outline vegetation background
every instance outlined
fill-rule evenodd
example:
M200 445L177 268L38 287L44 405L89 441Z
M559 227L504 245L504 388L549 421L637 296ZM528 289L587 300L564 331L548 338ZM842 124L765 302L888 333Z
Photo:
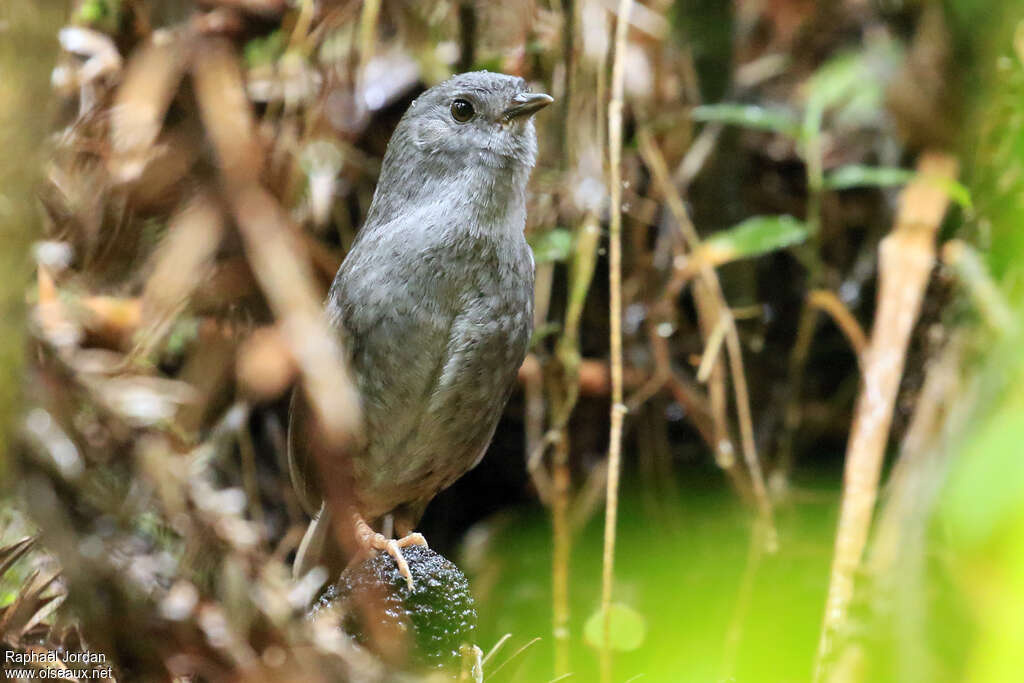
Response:
M415 94L455 72L483 68L522 75L557 101L537 118L541 154L531 185L527 231L538 263L536 335L517 389L485 461L432 503L420 531L471 578L486 681L1015 681L1024 667L1024 277L1024 5L1008 0L836 0L427 2L279 0L12 0L0 8L0 211L5 231L0 352L4 495L0 508L0 640L6 649L61 648L105 652L119 680L398 680L401 675L342 637L337 624L308 622L304 607L321 585L290 580L288 564L305 522L287 482L283 442L289 391L301 385L330 424L345 424L319 302L366 212L388 136Z

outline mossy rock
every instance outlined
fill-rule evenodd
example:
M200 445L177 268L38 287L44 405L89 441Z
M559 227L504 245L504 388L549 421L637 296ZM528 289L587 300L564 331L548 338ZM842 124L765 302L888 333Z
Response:
M390 555L380 552L344 571L337 583L330 586L313 607L310 614L314 619L326 610L340 610L344 630L359 643L377 654L390 664L407 669L439 669L458 670L462 661L461 647L473 643L477 622L477 615L468 580L455 564L427 547L412 546L402 549L414 580L414 586L411 590Z

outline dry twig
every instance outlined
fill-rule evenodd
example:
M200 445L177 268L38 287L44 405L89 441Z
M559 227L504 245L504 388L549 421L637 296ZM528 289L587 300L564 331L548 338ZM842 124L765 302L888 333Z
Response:
M314 277L286 215L275 199L259 182L264 162L245 95L236 58L227 43L212 39L204 45L193 71L201 114L216 151L230 205L243 236L254 270L271 306L277 315L281 331L303 376L306 392L327 436L336 445L358 437L360 421L358 403L343 355L324 318Z
M840 329L853 349L859 360L862 359L868 344L865 332L851 312L835 293L828 290L812 290L807 297L807 304L827 313Z
M751 487L761 520L766 527L764 537L768 548L774 548L776 538L771 502L768 496L753 436L753 427L739 335L727 304L716 272L712 267L705 265L700 268L698 277L694 284L694 296L706 348L716 335L715 330L721 324L724 330L726 349L732 377L744 459L750 476ZM690 219L683 201L673 183L665 160L649 132L642 128L638 134L641 153L680 230L684 242L691 255L699 248L701 240ZM715 460L735 480L738 476L732 471L735 461L727 424L724 382L724 369L718 358L710 363L710 397L716 432ZM681 270L686 270L686 258L676 258ZM671 283L666 296L673 296Z

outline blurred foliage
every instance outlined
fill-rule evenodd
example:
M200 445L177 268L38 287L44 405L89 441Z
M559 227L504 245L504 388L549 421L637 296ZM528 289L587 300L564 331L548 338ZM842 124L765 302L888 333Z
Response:
M530 242L536 263L563 262L573 254L573 236L571 232L565 229L555 228L535 236Z
M702 243L699 253L709 262L716 265L742 258L758 256L802 242L807 236L807 231L803 223L789 216L754 216L731 228L716 232Z
M978 309L986 311L985 299L995 299L990 305L1013 312L1010 324L976 326L971 362L974 402L965 412L963 433L948 436L953 454L948 474L936 504L938 512L932 532L939 543L947 544L952 554L947 565L953 585L966 601L958 615L967 626L963 681L1009 681L1020 676L1024 621L1020 607L1024 602L1024 476L1019 449L1024 437L1024 366L1021 355L1021 323L1024 319L1024 288L1020 287L1024 249L1020 227L1024 218L1024 67L1024 10L1003 8L1001 13L992 6L992 41L978 46L983 80L975 99L974 119L978 136L972 162L972 191L978 217L976 227L998 288L974 288L982 300ZM964 287L971 288L971 279L964 278Z
M88 0L79 5L72 22L93 27L103 31L113 33L117 31L123 18L121 0Z
M913 176L913 172L906 169L873 167L854 165L850 165L839 168L828 175L825 181L825 186L830 189L840 190L858 187L881 187L905 185Z
M646 622L643 616L629 606L618 603L614 603L609 607L611 612L609 638L610 642L609 647L616 651L629 651L638 649L644 642L646 634ZM600 610L589 617L584 626L584 637L587 643L598 650L604 648L603 623L603 614Z
M692 115L695 120L707 122L713 121L752 128L781 133L794 138L799 136L800 130L798 121L792 113L785 110L773 110L753 105L724 104L698 106L692 110Z

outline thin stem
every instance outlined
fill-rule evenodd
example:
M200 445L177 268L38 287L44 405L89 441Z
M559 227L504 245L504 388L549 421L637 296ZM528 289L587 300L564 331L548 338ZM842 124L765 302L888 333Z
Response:
M808 200L806 222L808 231L815 243L814 261L817 262L820 257L820 241L822 194L824 184L821 127L824 113L819 102L813 101L808 105L803 124L803 128L806 175L808 190Z
M458 14L459 38L461 50L457 67L459 71L470 71L476 62L477 14L474 2L463 0L458 4Z
M600 659L601 683L612 683L612 656L610 643L612 584L614 573L614 562L623 423L626 410L623 401L622 312L622 256L621 233L622 229L621 194L622 117L624 84L624 61L631 0L621 0L618 11L611 85L611 99L608 106L610 223L609 234L610 339L611 373L611 402L608 480L606 498L602 584L602 601L603 635Z
M365 0L359 22L359 78L362 79L366 67L373 55L375 43L376 31L381 4L381 0Z
M788 487L789 477L794 464L794 451L793 446L796 432L801 419L800 408L800 393L810 348L819 318L819 311L805 299L801 309L795 341L788 360L788 383L787 394L783 409L783 424L771 477L773 493L784 492Z
M563 141L562 148L561 166L564 170L569 167L574 157L573 152L573 146L574 138L568 135L572 103L572 95L574 90L575 62L575 49L576 15L574 0L562 0L562 12L564 19L564 24L562 48L563 53L564 69L561 97L561 114L559 118L559 139Z
M289 37L288 46L289 49L298 49L306 43L311 27L315 12L314 2L311 0L301 0L299 13L292 31Z
M736 604L726 633L723 651L721 680L729 680L734 678L736 662L740 643L752 600L755 582L767 542L763 535L769 529L758 520L753 527L748 547L748 553L744 570L737 594Z
M846 306L836 294L830 290L821 289L809 291L807 299L808 304L828 314L833 320L847 339L859 360L862 359L867 347L867 336L857 320Z
M571 495L571 474L569 460L569 437L566 426L579 397L580 376L579 326L587 294L589 290L596 264L600 235L597 217L593 214L587 214L576 230L575 241L576 248L570 272L569 295L562 334L556 346L555 352L561 371L562 386L552 390L555 396L552 402L551 428L558 437L555 441L552 462L552 491L551 502L553 545L552 576L552 610L556 677L568 672L570 659L569 620L569 568L572 538L572 523L570 519Z
M767 493L761 466L756 447L753 430L753 421L750 405L749 393L743 364L741 343L734 323L728 310L722 310L719 315L729 316L729 324L726 336L726 347L733 383L736 407L740 429L741 445L745 461L751 476L752 487L760 516L759 523L764 523L766 548L772 553L776 549L777 539L774 527L772 505Z
M555 654L555 675L560 676L569 672L570 663L569 620L570 616L569 601L569 571L572 541L569 518L570 494L569 443L567 437L557 440L554 447L552 477L553 485L552 508L552 536L553 548L552 571L552 626Z
M804 153L807 188L806 225L812 241L806 249L795 252L808 271L807 279L809 291L822 287L823 278L821 257L822 199L824 185L821 128L824 113L821 104L815 100L808 105L803 122ZM797 329L796 339L789 358L787 397L783 413L783 425L772 475L772 489L780 493L788 488L789 477L793 464L793 441L801 419L799 399L810 348L819 318L818 311L807 298L803 303Z

